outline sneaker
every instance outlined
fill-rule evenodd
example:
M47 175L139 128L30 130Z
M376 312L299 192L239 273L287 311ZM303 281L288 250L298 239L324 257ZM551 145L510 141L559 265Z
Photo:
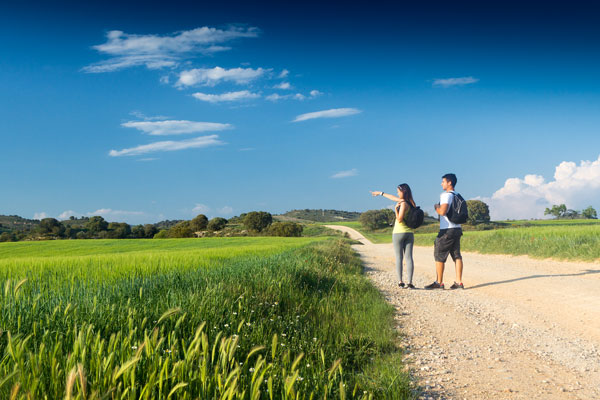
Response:
M442 282L441 284L436 281L431 284L424 287L424 288L428 290L435 289L444 289L444 285Z
M458 283L454 282L452 286L451 285L450 289L464 289L463 283Z
M406 285L402 282L398 283L398 285L400 288L404 288L405 286Z
M415 286L411 283L410 283L405 286L409 289L415 289Z

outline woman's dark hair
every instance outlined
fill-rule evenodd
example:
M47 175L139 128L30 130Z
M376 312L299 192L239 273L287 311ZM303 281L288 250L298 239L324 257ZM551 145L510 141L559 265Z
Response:
M403 192L404 196L404 199L414 206L416 206L412 194L412 192L409 185L405 183L401 183L403 184L398 185L398 189Z

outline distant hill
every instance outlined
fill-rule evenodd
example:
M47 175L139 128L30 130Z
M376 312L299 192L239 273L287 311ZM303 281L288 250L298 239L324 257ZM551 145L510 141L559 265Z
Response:
M311 209L305 209L301 210L293 210L274 217L279 220L300 221L328 222L343 221L356 221L360 216L361 212L354 212L335 210Z
M21 231L29 230L33 227L39 225L39 220L26 219L16 215L12 215L8 216L4 215L0 215L0 230L7 230L12 231L16 230Z

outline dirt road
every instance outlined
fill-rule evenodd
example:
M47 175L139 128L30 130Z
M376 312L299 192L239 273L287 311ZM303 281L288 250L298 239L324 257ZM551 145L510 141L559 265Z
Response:
M416 291L397 287L394 256L391 244L373 244L353 229L341 226L328 226L346 232L363 243L352 247L360 254L369 277L397 309L398 329L405 335L406 360L418 384L423 390L425 399L600 399L600 264L529 259L523 256L489 255L463 252L465 290L422 290L423 286L435 280L433 247L415 247L414 252ZM455 278L452 259L446 265L444 281L449 288Z

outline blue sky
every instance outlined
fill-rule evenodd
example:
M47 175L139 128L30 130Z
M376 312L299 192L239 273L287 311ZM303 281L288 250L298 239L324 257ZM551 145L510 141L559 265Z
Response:
M0 103L2 154L0 214L17 214L25 217L103 215L109 220L142 223L168 219L188 219L199 213L228 217L256 209L277 213L299 208L323 208L361 211L389 206L384 199L370 197L369 190L391 191L402 182L410 183L417 202L430 212L439 195L441 174L454 171L459 177L457 188L466 198L484 199L496 219L540 217L550 204L564 203L578 210L592 205L600 211L600 94L597 10L587 3L551 4L526 6L508 2L493 4L429 2L425 5L377 2L359 5L302 2L297 4L228 2L224 5L172 1L159 7L148 3L74 2L51 8L38 1L0 6Z

